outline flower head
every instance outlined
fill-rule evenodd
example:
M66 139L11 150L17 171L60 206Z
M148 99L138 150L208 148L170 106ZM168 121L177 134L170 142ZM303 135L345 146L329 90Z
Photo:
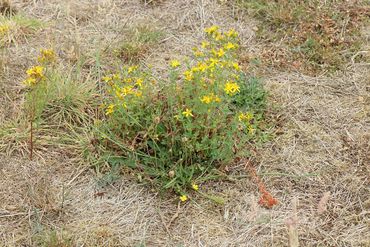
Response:
M37 80L34 78L29 77L28 79L27 77L27 79L23 81L23 84L30 87L35 85L37 84Z
M240 88L238 84L233 82L227 82L224 87L224 91L229 95L232 96L237 93L240 92Z
M0 26L0 35L4 35L10 30L10 26L7 24L3 24L1 25Z
M204 50L206 48L211 44L207 41L202 41L201 46Z
M36 79L40 79L44 78L44 72L43 74L44 68L45 67L39 66L36 66L29 68L26 72L28 76Z
M189 199L188 198L186 195L182 195L178 198L183 202L184 202Z
M226 34L227 37L237 37L238 35L238 34L234 29L230 29Z
M183 115L186 117L193 117L192 110L187 108L186 107L185 111L182 112L182 116Z
M138 66L131 66L128 68L128 72L129 74L137 70L138 68Z
M194 76L193 77L193 72L188 70L184 72L185 80L189 81L193 80Z
M219 27L219 26L214 25L210 27L205 29L205 32L208 34L212 34L218 31Z
M115 105L114 104L110 104L107 108L106 113L106 115L109 115L113 113L114 111Z
M235 49L237 46L234 44L230 42L228 42L228 43L224 45L224 47L226 50Z
M41 63L51 63L55 61L56 59L56 55L54 51L55 50L49 49L41 49L40 54L38 58L38 61Z
M172 68L176 68L180 66L181 65L179 61L177 60L172 60L170 63L170 64Z
M198 185L193 183L192 186L192 188L196 191L200 190L199 189L199 186Z

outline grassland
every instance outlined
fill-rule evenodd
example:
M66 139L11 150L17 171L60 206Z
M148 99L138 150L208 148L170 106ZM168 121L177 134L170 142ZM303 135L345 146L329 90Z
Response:
M369 84L370 80L368 6L365 1L328 1L322 6L316 1L259 1L255 0L221 1L115 1L111 0L77 1L53 1L0 1L0 24L9 27L0 36L0 246L229 246L366 246L370 245L369 220L370 109ZM266 119L274 125L273 139L249 151L253 154L249 161L254 167L269 191L279 200L279 204L269 210L258 205L258 189L242 161L222 168L227 178L202 184L202 189L225 199L225 203L220 205L195 194L190 202L180 203L177 197L158 193L125 168L112 170L107 163L102 162L91 127L96 119L103 115L100 104L104 89L100 79L108 72L130 63L138 63L152 71L160 79L166 75L169 61L175 57L179 59L188 56L194 46L204 39L204 28L214 24L226 29L234 28L241 36L240 67L251 76L261 77L269 96ZM59 58L51 81L51 90L44 96L42 117L35 125L34 159L29 161L29 120L26 116L27 91L22 84L26 76L25 71L34 64L41 48L53 48ZM318 32L314 28L318 23L324 32ZM314 11L320 5L324 11Z

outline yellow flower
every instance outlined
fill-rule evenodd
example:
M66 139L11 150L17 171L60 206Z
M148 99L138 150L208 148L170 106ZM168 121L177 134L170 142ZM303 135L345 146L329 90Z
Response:
M216 32L219 28L219 26L214 25L210 27L205 29L205 32L208 34L212 34Z
M44 67L40 66L36 66L32 67L26 71L26 72L28 76L36 79L40 79L44 78L44 74L43 73Z
M221 47L217 53L217 56L220 57L222 57L225 53L223 49Z
M234 29L230 29L226 34L227 37L237 37L238 35L238 34Z
M240 88L238 84L233 82L227 82L225 85L224 90L226 93L227 94L231 96L237 93L238 92L240 92Z
M183 195L179 197L182 202L186 202L184 201L188 200L188 197L185 195Z
M246 128L248 129L248 133L251 134L255 134L253 133L257 130L255 129L254 129L252 125L250 125Z
M5 35L10 29L10 28L9 24L3 24L1 25L0 26L0 35Z
M56 56L55 52L51 49L41 49L40 54L39 58L38 56L38 61L41 63L45 63L54 62L56 60Z
M129 74L137 70L138 66L131 66L128 68L128 72Z
M208 95L203 96L201 99L200 99L202 103L209 104L213 102L217 102L217 103L221 102L221 99L216 95L212 93Z
M193 117L192 110L187 108L186 108L184 112L182 112L182 116L183 115L186 117Z
M238 117L239 121L243 122L244 121L248 122L254 118L254 117L253 113L249 112L245 112L247 113L240 113Z
M219 103L221 102L221 100L218 96L214 96L213 99L214 102Z
M180 66L181 65L179 61L177 60L172 60L170 64L172 66L170 67L176 68Z
M235 70L239 71L240 69L240 67L238 63L237 62L233 62L232 65Z
M112 80L120 80L120 75L116 73L117 74L113 74L112 76Z
M131 86L126 86L121 89L123 95L125 96L133 93L133 87Z
M192 71L186 71L184 72L185 80L190 81L194 78Z
M136 85L140 88L142 88L143 79L142 78L138 78L136 81L135 85Z
M110 104L107 108L106 113L106 115L112 114L114 111L115 105L114 104Z
M102 80L107 83L112 81L112 77L108 76L104 76L103 78L102 76Z
M196 191L200 190L199 189L199 186L196 184L192 184L192 188Z
M23 84L27 86L31 86L30 87L35 85L37 84L37 80L34 78L27 78L24 82L23 80Z
M198 50L194 52L194 56L196 57L200 57L204 56L204 53Z
M137 91L135 94L135 96L140 98L141 96L142 98L142 91Z
M203 49L207 48L210 44L210 43L206 41L202 41L201 46Z
M228 42L228 43L224 45L224 47L226 50L235 49L236 47L236 45L230 42Z
M215 32L213 36L216 41L220 41L224 39L224 37L221 33L217 32Z
M204 96L200 99L202 103L209 104L212 102L212 97L211 97L207 95L205 96Z

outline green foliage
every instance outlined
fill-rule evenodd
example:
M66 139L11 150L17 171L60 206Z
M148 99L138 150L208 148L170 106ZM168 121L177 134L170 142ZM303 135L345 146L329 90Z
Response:
M19 14L15 15L8 15L6 16L0 15L0 48L1 48L15 42L20 39L28 35L33 33L44 26L42 22L34 18L30 18Z
M237 33L233 30L223 33L219 32L217 26L206 29L208 40L203 42L200 48L194 48L194 62L187 60L183 66L178 60L171 60L168 77L164 79L155 78L149 71L142 70L136 66L124 67L121 71L102 78L108 85L110 96L107 100L106 119L97 123L96 137L108 152L106 162L113 167L125 166L136 171L139 181L149 181L162 190L172 190L181 195L181 200L187 200L186 193L189 189L199 190L195 185L199 182L217 178L214 171L220 166L232 163L234 159L249 155L246 145L256 143L263 132L263 115L266 104L266 93L257 78L248 78L240 69L236 59L236 51L238 47ZM213 196L206 197L221 203L222 199Z
M154 29L149 26L139 26L131 30L128 33L125 40L115 49L115 55L120 58L125 62L130 63L136 63L140 61L145 55L149 50L149 49L153 47L163 38L164 34L162 31Z

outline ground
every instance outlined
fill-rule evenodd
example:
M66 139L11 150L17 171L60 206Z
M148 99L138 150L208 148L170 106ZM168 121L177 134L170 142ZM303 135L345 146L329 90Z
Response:
M182 205L168 196L163 196L138 183L130 176L123 176L113 183L103 186L99 182L99 175L84 162L57 149L43 151L31 162L26 152L12 152L7 148L0 157L0 246L294 246L297 238L301 246L370 246L369 213L370 115L369 63L348 63L345 70L329 74L305 75L301 72L280 70L275 68L264 69L262 76L269 95L271 121L276 121L276 137L257 149L252 161L270 192L279 200L279 204L271 209L259 207L257 189L252 179L243 171L244 163L230 168L230 173L246 175L240 179L207 184L205 188L222 196L228 200L222 207L200 197ZM157 43L146 47L141 61L159 74L165 69L170 59L183 57L202 39L204 27L215 24L225 28L234 28L240 33L243 51L255 55L264 47L255 38L256 20L243 16L225 1L161 1L155 4L137 0L119 1L109 0L79 1L13 1L12 6L24 15L38 19L47 24L30 36L21 37L20 41L1 50L0 108L0 124L18 116L22 103L22 82L26 68L30 66L39 49L45 47L54 47L66 67L83 57L86 61L83 74L94 66L97 49L106 54L122 40L130 39L128 30L141 25L149 25L164 34Z

